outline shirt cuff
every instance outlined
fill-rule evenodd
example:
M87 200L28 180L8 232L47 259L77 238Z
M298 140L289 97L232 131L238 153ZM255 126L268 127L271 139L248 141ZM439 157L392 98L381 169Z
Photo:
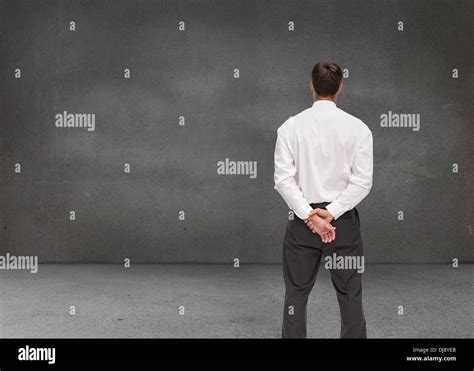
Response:
M334 221L347 211L345 210L336 202L332 202L326 206L326 210L334 217Z
M295 214L301 219L303 220L308 218L310 212L314 210L313 209L309 204L304 204L298 207L299 208L294 209Z

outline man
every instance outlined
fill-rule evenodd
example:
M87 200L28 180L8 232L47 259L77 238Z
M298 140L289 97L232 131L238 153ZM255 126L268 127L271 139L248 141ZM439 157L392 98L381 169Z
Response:
M336 100L342 89L342 70L336 63L325 62L314 65L310 87L315 101L311 107L290 118L278 128L275 152L275 187L296 217L288 222L284 239L283 258L283 271L286 290L282 332L284 338L306 338L306 309L308 297L314 284L322 256L363 257L363 248L358 211L355 207L369 192L372 186L373 163L371 131L361 120L345 112L336 106ZM366 338L366 325L362 304L361 274L352 267L347 269L330 269L332 281L336 291L341 315L341 338Z

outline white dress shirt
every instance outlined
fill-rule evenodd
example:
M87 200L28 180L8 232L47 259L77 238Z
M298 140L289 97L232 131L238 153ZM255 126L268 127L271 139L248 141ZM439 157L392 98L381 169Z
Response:
M275 188L280 194L290 209L294 211L299 218L306 219L312 210L310 203L331 202L325 207L336 219L349 210L353 209L369 192L372 186L373 164L373 142L371 130L359 119L338 108L334 102L327 100L316 100L311 107L288 119L277 129L277 138L275 150L275 170L274 174Z

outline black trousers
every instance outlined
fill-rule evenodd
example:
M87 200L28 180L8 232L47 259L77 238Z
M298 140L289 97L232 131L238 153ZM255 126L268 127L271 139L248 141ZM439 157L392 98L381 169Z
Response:
M306 338L307 305L308 297L314 285L322 257L337 255L338 256L363 257L363 245L358 212L355 208L347 212L331 223L336 229L336 239L328 244L324 244L318 234L314 234L297 216L288 222L284 239L283 256L283 271L286 290L283 319L282 338ZM358 269L329 269L333 285L336 291L341 317L341 338L366 338L366 324L362 304L362 296L361 273L358 273ZM327 203L311 204L313 208L326 208Z

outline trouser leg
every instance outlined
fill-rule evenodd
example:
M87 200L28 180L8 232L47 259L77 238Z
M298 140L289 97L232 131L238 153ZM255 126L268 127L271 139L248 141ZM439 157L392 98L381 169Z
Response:
M353 270L346 272L339 270L331 271L332 282L335 288L340 309L341 319L341 338L367 338L366 327L366 323L362 303L362 293L361 278L360 274Z
M330 269L332 282L336 292L341 314L341 338L367 338L366 325L362 302L362 275L363 269L360 267L353 269ZM335 254L341 257L351 257L353 263L358 261L360 263L365 264L363 257L363 243L360 231L360 224L357 210L354 210L352 218L345 219L334 223L336 227L336 240L330 245L335 244L331 250L327 253Z
M299 218L292 221L289 221L284 239L283 254L283 271L285 286L285 300L283 317L282 334L282 338L305 338L307 333L306 327L307 317L307 312L306 312L308 297L314 285L321 259L322 251L318 246L317 240L313 234Z

